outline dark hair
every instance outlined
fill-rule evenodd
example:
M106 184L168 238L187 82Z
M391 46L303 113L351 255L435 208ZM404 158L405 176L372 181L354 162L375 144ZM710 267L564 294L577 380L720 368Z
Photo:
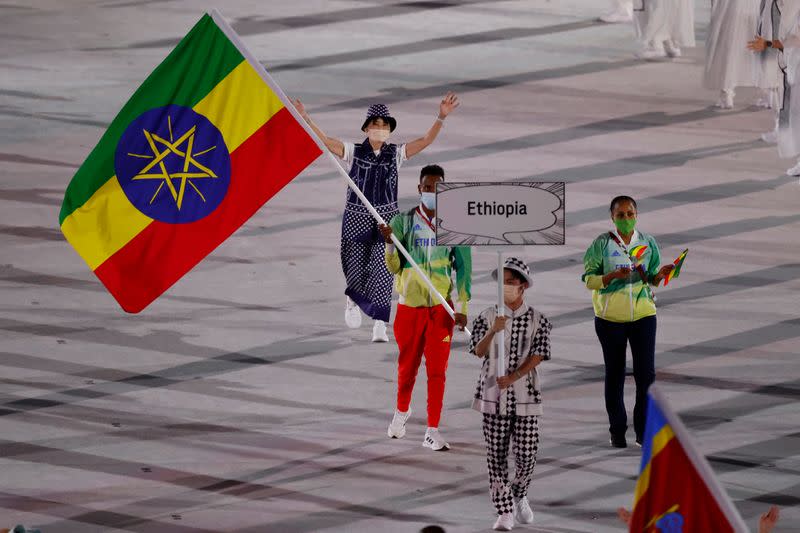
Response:
M420 530L420 533L445 533L445 531L441 526L435 525L429 525Z
M524 275L515 269L511 268L504 268L504 271L507 271L511 273L514 279L518 280L521 284L523 283L527 283L527 280Z
M420 172L420 184L425 175L439 176L443 179L441 180L444 181L445 173L442 167L438 165L432 164L434 165L428 165L423 167Z
M637 202L631 197L626 195L621 195L614 198L611 202L609 210L612 214L615 207L618 203L627 201L633 204L634 208L638 210Z

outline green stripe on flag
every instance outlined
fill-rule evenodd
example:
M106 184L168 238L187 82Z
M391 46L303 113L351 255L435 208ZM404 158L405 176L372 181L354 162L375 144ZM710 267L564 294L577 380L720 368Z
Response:
M60 225L76 209L82 205L105 183L114 175L114 156L117 143L130 122L149 109L171 104L192 107L204 97L244 59L238 50L215 24L210 16L206 14L200 20L160 65L151 73L121 110L71 181L66 191L59 218Z

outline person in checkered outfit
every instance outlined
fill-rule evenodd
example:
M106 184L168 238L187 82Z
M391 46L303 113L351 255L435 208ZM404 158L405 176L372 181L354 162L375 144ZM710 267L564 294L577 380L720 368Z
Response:
M350 165L349 175L381 217L388 221L398 214L398 171L403 162L422 151L435 140L442 128L446 117L460 105L455 93L448 93L441 100L437 117L426 134L410 142L398 145L387 141L398 124L386 105L374 104L369 107L361 129L368 136L360 143L348 143L327 135L313 122L300 101L295 99L294 104L300 114L332 153ZM345 324L351 328L360 328L362 320L362 312L374 320L372 342L388 342L386 323L390 318L393 278L384 261L385 245L377 223L353 190L348 189L342 224L340 258L346 282Z
M542 413L542 399L537 368L540 363L551 358L550 342L551 322L525 300L524 293L533 284L529 267L518 258L510 257L505 260L503 272L505 316L497 316L497 306L491 306L480 313L473 322L469 352L484 359L472 407L483 414L483 431L486 443L491 498L498 516L494 525L494 530L507 531L512 529L516 520L525 524L533 522L533 515L527 495L533 474L539 442L539 417ZM495 334L505 330L506 376L497 376L497 352ZM515 459L515 477L513 483L508 480L508 457L511 444Z

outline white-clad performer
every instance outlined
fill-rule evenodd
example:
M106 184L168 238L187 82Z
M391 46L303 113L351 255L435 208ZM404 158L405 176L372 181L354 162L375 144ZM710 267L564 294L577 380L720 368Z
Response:
M781 18L780 38L775 40L767 40L760 36L748 44L748 48L755 52L760 53L770 48L774 48L779 51L779 63L783 76L783 92L779 117L778 146L779 156L787 158L800 156L800 13L799 6L794 6L790 13L790 3L783 1L786 8ZM800 159L797 164L787 171L787 175L800 176Z
M747 42L751 40L758 26L759 13L761 0L714 0L711 9L711 17L706 44L706 56L704 82L706 88L719 90L720 95L716 106L725 109L733 108L736 87L749 87L755 84L757 63L755 55L746 51Z
M599 20L608 23L618 23L631 22L633 18L633 0L612 0L613 10L607 14L600 17Z
M694 0L634 0L633 6L634 12L634 23L637 37L642 49L637 53L637 57L644 59L662 58L668 56L673 58L681 56L681 47L695 47L694 22Z
M778 51L773 48L769 48L763 52L755 54L756 63L754 84L760 89L761 94L755 105L776 111L776 123L775 130L762 135L762 139L767 143L777 143L777 111L780 107L780 93L779 89L782 81L781 71L778 64ZM760 36L767 40L774 40L779 39L780 23L783 7L783 0L761 0L760 12L756 36Z

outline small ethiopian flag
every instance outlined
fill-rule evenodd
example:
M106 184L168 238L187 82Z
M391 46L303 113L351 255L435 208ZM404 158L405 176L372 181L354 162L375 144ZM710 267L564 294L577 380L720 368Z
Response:
M673 278L677 278L679 276L681 268L685 260L686 256L688 252L688 249L685 249L673 263L674 267L670 272L665 278L665 287Z
M647 245L638 245L630 250L630 256L634 259L638 261L642 258L644 254L648 247Z
M204 15L126 103L68 185L59 217L62 233L126 312L140 312L224 241L272 197L323 152L285 96L218 13Z

